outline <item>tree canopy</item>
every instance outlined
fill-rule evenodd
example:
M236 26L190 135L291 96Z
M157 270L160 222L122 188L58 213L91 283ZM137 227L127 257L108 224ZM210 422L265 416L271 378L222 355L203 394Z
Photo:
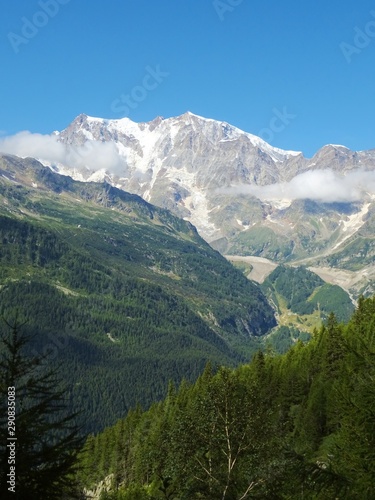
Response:
M360 299L357 309L347 325L339 324L333 313L308 344L298 342L284 355L258 352L250 363L234 369L222 367L214 372L209 364L194 385L184 381L177 390L171 384L166 399L144 412L138 407L114 426L97 435L89 437L80 455L82 469L80 480L89 487L112 473L112 489L102 496L108 499L179 499L242 500L251 498L272 499L328 499L369 500L374 499L375 467L375 299Z

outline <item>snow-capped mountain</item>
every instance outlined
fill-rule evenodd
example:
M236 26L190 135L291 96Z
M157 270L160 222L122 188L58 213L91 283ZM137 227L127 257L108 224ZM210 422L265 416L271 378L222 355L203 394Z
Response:
M55 134L57 140L70 150L70 162L48 162L54 170L71 175L78 180L91 181L105 180L127 191L138 194L151 203L168 209L193 223L205 239L223 253L242 255L257 255L279 261L308 261L312 258L321 265L360 266L372 265L375 254L375 150L356 152L340 145L326 145L308 160L301 152L286 151L273 147L257 136L245 132L227 123L201 117L188 112L180 116L166 119L159 117L148 123L136 123L127 118L111 120L80 115L64 130ZM351 264L355 254L362 264ZM96 162L96 156L104 155L104 161Z
M77 172L68 171L77 177L81 176L85 180L96 180L105 178L126 190L139 194L152 203L165 207L195 223L203 235L209 239L222 234L211 218L210 211L218 206L215 201L218 189L228 187L234 184L244 184L265 185L290 179L301 168L302 154L297 152L289 152L274 148L258 137L244 132L226 123L200 117L188 112L176 118L164 119L159 117L148 123L135 123L127 118L119 120L108 120L80 115L65 130L58 134L58 141L77 147L85 145L80 162L86 167ZM112 142L116 147L122 161L114 170L103 169L92 173L89 162L85 162L85 149L89 148L90 141ZM287 169L280 168L286 161L289 165Z
M189 112L175 118L163 119L159 117L148 123L135 123L127 118L119 120L108 120L80 115L62 132L56 133L60 142L75 147L78 154L75 169L59 167L59 171L65 171L82 180L98 180L106 178L124 189L141 195L147 200L170 209L176 213L191 220L206 238L211 239L224 234L222 226L215 224L215 214L218 208L217 198L230 193L223 189L235 186L232 192L237 200L243 188L275 185L289 182L298 175L308 171L329 169L342 173L357 169L375 170L375 151L353 152L343 146L328 145L324 147L310 160L305 158L301 152L285 151L271 146L258 137L240 130L226 123L200 117ZM94 170L89 146L98 142L112 144L118 152L119 161L114 168ZM273 192L269 198L259 190L259 198L268 201L277 208L283 207L291 201L280 192L280 201Z

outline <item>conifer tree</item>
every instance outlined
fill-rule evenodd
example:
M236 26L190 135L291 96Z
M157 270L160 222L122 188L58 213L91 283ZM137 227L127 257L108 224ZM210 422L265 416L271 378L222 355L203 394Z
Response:
M72 474L75 468L76 451L83 444L75 421L77 414L67 414L66 409L65 392L61 385L57 372L48 368L44 356L30 357L25 354L25 347L30 339L20 331L21 326L16 320L13 325L6 323L10 330L1 336L2 354L0 361L0 484L1 498L37 500L52 500L66 498L76 498L76 489L72 482ZM8 427L7 423L8 409L7 402L8 388L12 388L15 400L15 485L13 491L8 490L7 477L9 470Z

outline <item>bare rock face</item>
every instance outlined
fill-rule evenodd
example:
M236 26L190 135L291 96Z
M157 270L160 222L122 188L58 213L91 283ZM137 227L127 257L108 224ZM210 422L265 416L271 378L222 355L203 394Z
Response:
M329 168L339 173L344 174L356 169L375 170L375 150L354 152L344 146L336 145L326 145L317 152L311 160L304 166L304 170L311 170Z

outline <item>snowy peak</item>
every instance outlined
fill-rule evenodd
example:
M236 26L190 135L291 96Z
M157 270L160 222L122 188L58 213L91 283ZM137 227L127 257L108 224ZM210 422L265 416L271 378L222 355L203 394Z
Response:
M82 154L78 178L86 180L107 180L128 191L141 195L148 201L170 209L200 227L202 232L211 237L220 231L211 220L210 212L214 207L215 190L241 184L265 185L287 180L300 168L303 157L299 152L289 152L274 148L258 137L243 131L225 122L206 118L187 112L179 116L165 119L160 116L149 122L136 123L128 118L116 120L97 118L81 114L64 130L58 136L58 141L78 150L99 150L99 144L108 146L106 153L110 159L114 150L121 161L108 162L106 169L95 169L94 154ZM77 168L71 173L77 177ZM285 164L291 159L290 168Z
M227 141L249 141L253 147L258 148L263 152L270 155L276 162L285 157L302 155L302 152L286 151L273 147L259 137L233 126L226 122L202 117L187 110L187 112L177 117L173 117L165 119L160 116L149 122L135 123L128 118L116 119L106 119L93 117L83 114L76 117L73 121L60 135L62 142L66 142L70 140L71 134L73 132L88 140L107 140L108 135L105 131L110 132L111 140L118 141L120 135L139 139L141 133L143 135L153 132L157 129L160 129L162 134L170 133L176 136L176 129L188 129L197 134L201 133L204 134L207 140L214 144Z
M244 131L225 122L203 117L188 111L180 116L168 118L158 117L148 122L135 123L127 117L120 119L103 119L82 114L76 117L68 127L57 135L59 141L75 148L89 148L92 143L107 144L109 150L116 153L119 159L115 163L115 172L111 166L113 162L108 162L107 174L113 174L129 182L128 188L132 188L136 193L152 198L152 188L160 183L160 177L168 178L170 182L181 185L190 191L194 182L200 190L213 189L245 184L259 186L291 181L295 176L311 170L328 169L344 174L354 169L375 170L375 151L354 152L342 145L329 144L321 148L312 159L305 159L301 152L283 150L272 146L259 137ZM97 169L92 156L88 154L85 169L93 174Z
M260 138L225 122L203 117L189 111L177 117L164 118L160 116L148 122L135 123L128 118L116 119L96 118L81 114L64 130L58 134L58 140L76 153L74 165L63 165L60 170L80 180L95 181L105 180L122 189L139 195L149 202L168 209L180 217L187 219L197 227L201 235L211 242L219 242L217 248L223 251L256 254L275 258L269 238L284 241L277 244L283 255L303 255L305 241L319 239L318 248L325 248L326 242L338 249L349 241L345 215L325 206L323 200L334 201L337 190L343 192L339 199L358 200L357 187L350 186L350 179L364 183L363 177L351 177L351 172L375 171L375 151L354 152L344 146L329 144L320 149L312 159L306 159L301 152L283 150L272 146ZM350 205L350 213L357 222L356 214L361 212L365 198L360 205ZM354 231L363 231L365 227L356 222ZM331 235L335 230L341 236L331 242ZM308 223L310 216L316 221ZM349 175L345 182L340 178Z

